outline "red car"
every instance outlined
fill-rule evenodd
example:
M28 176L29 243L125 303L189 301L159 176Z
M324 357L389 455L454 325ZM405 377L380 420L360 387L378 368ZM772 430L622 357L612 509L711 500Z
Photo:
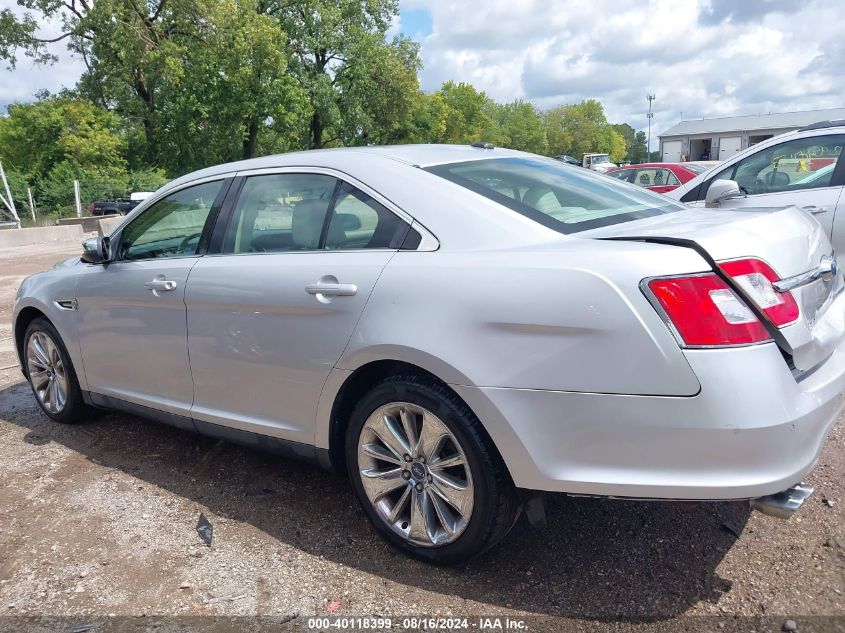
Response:
M665 193L674 189L715 165L716 161L701 161L699 162L667 163L650 163L624 166L608 172L608 175L649 189L659 193Z

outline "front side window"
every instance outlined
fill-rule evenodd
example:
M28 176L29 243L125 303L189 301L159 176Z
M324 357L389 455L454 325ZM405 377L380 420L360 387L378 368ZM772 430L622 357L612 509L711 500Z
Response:
M845 135L831 135L797 139L765 148L737 162L718 173L710 182L721 179L734 180L739 184L741 190L748 195L752 195L826 187L830 186L836 165L841 158L842 150L845 145ZM703 198L706 192L702 192L699 197Z
M122 231L118 251L118 260L135 260L187 256L196 254L202 233L212 207L223 185L223 179L182 189L156 202L145 210Z
M430 172L460 185L561 233L571 233L683 210L684 206L662 195L629 186L611 178L585 170L571 169L552 159L510 157L439 165L425 168Z
M396 245L407 229L406 223L362 191L333 177L319 174L286 173L252 176L247 179L240 194L224 240L224 253L273 252L386 248Z

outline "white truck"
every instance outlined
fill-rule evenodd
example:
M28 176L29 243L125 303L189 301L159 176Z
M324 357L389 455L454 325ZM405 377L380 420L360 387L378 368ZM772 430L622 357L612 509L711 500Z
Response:
M617 165L611 162L607 153L586 153L582 155L581 166L588 169L602 173L606 173L612 169L616 169Z

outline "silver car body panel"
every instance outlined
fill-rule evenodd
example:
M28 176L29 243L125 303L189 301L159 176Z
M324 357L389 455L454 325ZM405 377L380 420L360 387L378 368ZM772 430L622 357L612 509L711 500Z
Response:
M15 318L30 306L47 314L66 342L84 390L229 428L329 449L334 401L347 379L358 369L377 360L398 360L421 367L448 383L478 415L519 487L585 494L656 498L714 499L756 497L777 492L797 482L813 466L828 430L843 406L845 383L845 305L840 280L821 291L816 282L797 290L802 316L782 331L795 350L796 377L774 342L733 349L683 350L639 287L644 278L708 272L709 262L692 248L642 241L642 237L682 236L702 246L714 260L761 257L785 277L807 272L831 249L826 237L806 214L796 211L684 212L564 236L473 192L415 166L525 155L519 152L443 146L408 146L395 148L354 148L274 156L207 169L174 181L139 205L126 219L128 223L168 193L202 180L278 171L311 171L334 174L362 188L422 231L419 250L329 251L196 256L148 261L59 267L25 280L16 299ZM327 299L305 290L326 276L357 286L355 294ZM143 284L164 271L179 285L160 302ZM77 311L59 310L54 299L76 297Z

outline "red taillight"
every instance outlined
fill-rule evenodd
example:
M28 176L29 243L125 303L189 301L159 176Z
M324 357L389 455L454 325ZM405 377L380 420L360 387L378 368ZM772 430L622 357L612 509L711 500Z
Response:
M750 344L769 340L770 336L763 325L743 301L714 273L700 275L655 279L648 282L648 288L661 306L685 345L690 346L717 346Z
M796 321L799 316L799 308L793 296L788 292L781 293L774 289L773 283L780 280L776 273L765 262L755 259L744 259L719 264L722 270L734 280L751 300L758 306L777 327L782 327Z

